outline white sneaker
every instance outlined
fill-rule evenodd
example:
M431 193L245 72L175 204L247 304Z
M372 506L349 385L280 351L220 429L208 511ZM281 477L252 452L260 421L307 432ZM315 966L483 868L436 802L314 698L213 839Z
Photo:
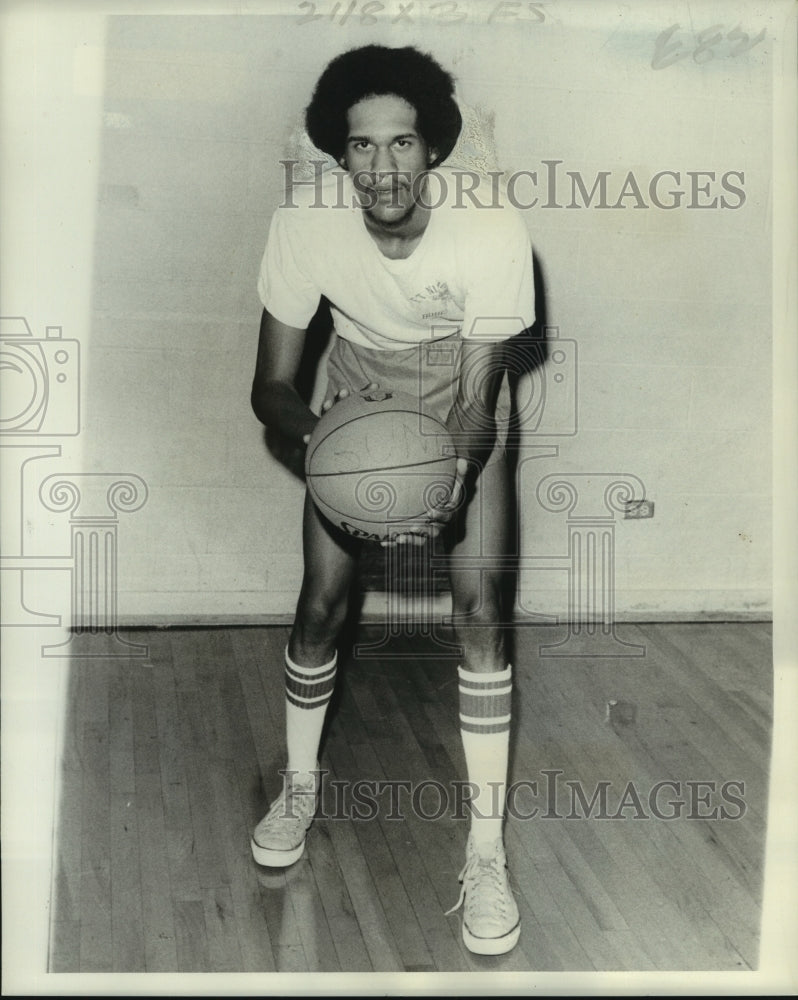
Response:
M520 916L508 879L505 850L501 839L497 839L486 855L479 854L470 837L466 852L466 863L459 877L462 887L458 902L447 914L453 913L464 903L462 935L466 947L473 953L483 955L499 955L510 951L516 944L520 935Z
M299 859L304 851L306 836L317 811L321 783L318 771L310 773L287 773L284 778L283 790L271 805L269 811L256 827L251 839L251 848L254 859L260 865L282 868L291 865Z

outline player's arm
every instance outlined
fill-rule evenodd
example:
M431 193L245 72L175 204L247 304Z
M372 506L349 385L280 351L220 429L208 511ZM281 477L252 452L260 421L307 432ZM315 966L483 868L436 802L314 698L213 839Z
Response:
M483 464L489 457L496 440L496 407L503 376L507 367L509 344L513 337L534 322L534 288L532 252L526 224L520 214L508 207L506 211L483 214L477 218L481 228L470 253L466 255L464 266L466 293L460 373L456 399L448 420L449 431L454 435L458 454L474 463Z
M251 392L251 405L258 419L268 427L277 429L283 435L298 444L305 443L319 419L302 400L296 388L295 381L300 367L307 331L283 324L265 309L262 314L256 365Z
M458 456L480 467L486 462L492 451L496 438L496 406L505 365L505 344L501 342L464 340L461 350L461 366L456 398L447 420L447 426L454 439Z
M455 481L449 498L429 511L431 522L434 526L432 534L437 534L440 526L450 520L466 496L466 481L469 471L478 475L493 450L496 438L496 426L495 411L505 365L505 345L501 342L474 342L464 341L461 348L461 368L455 401L447 418L447 428L453 437L458 458Z

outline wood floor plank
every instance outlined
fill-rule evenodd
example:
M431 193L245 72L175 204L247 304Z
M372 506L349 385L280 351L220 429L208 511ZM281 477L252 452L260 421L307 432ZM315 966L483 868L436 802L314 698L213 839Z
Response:
M112 794L135 793L134 731L133 724L132 669L129 660L109 662L109 775Z
M48 960L48 972L56 974L80 973L80 953L81 925L77 919L52 920L50 934L50 944Z
M326 826L326 831L339 868L343 877L357 924L373 970L379 972L401 971L403 967L401 959L393 942L393 937L375 884L365 859L352 822L345 816L341 819L331 819ZM337 770L339 755L337 750L335 737L331 735L329 759L332 780L344 780L341 772ZM336 806L332 807L333 816L339 812Z
M226 869L230 876L229 891L231 911L227 920L227 926L235 926L243 971L274 971L275 962L267 916L261 906L261 895L255 876L256 869L250 853L249 842L250 825L241 797L241 781L236 763L232 761L215 761L209 771L213 795L206 808L214 810Z
M206 926L204 900L176 899L174 903L177 961L178 971L189 973L210 971L210 960Z
M81 973L108 973L113 972L113 944L111 923L95 918L82 920L80 926L80 951L79 964Z
M763 707L772 708L772 636L764 635L747 623L709 623L705 626L699 626L700 632L693 630L691 637L693 649L698 644L710 644L726 654L709 662L702 657L697 658L696 666L725 690L746 689L762 698ZM668 634L667 628L663 631Z
M145 968L142 893L138 830L137 803L135 793L111 791L111 915L113 950L113 971L118 972L142 972Z
M234 759L234 738L230 721L222 700L221 680L229 668L233 655L229 629L212 629L200 635L204 641L196 650L195 673L202 703L203 738L206 744L206 751L209 757L230 761Z
M282 870L259 867L255 869L261 895L261 906L268 923L276 972L308 972L311 964L305 953L297 909L294 904L293 884L297 877L298 866L308 864L306 856L290 869ZM307 934L312 935L312 927Z
M55 830L53 857L53 895L50 918L48 964L48 972L79 972L80 923L81 915L81 858L83 799L83 713L82 673L77 664L72 664L66 686L66 715L63 725L63 750L58 761L60 785L58 791L59 806Z
M230 887L225 885L212 888L203 888L204 919L208 945L208 971L216 973L241 971L243 964L238 927Z
M138 825L144 937L144 972L177 972L177 950L170 878L166 828L160 772L136 774L136 797L139 819Z
M379 822L352 820L356 835L378 893L405 971L435 970L435 966L404 885ZM352 761L364 779L375 781L380 777L381 768L372 749L359 745L350 749Z
M334 850L330 827L339 821L333 820L319 822L316 827L316 834L313 841L312 870L320 900L324 910L341 971L348 972L374 971L352 900Z
M609 939L604 934L597 918L571 877L567 864L573 857L572 853L564 865L562 853L559 858L546 837L526 838L522 841L524 849L530 851L536 877L535 882L538 893L542 884L546 885L560 912L590 962L589 968L605 971L624 969L623 958L616 954ZM612 926L622 926L624 922L615 919Z
M289 890L306 962L305 972L342 971L327 917L316 883L313 863L315 842L320 838L319 828L323 822L313 829L313 839L308 845L305 857L286 872L286 883Z
M667 630L642 625L637 627L648 642L661 652L662 661L668 664L668 676L682 688L689 691L692 698L699 700L722 728L730 742L739 744L742 749L756 759L769 755L769 738L734 702L722 689L706 677L706 671L722 670L725 658L724 653L708 643L702 647L701 661L705 670L696 670L692 663L694 655L694 634L684 626L674 625Z
M719 801L717 786L721 787L722 770L699 752L695 744L699 744L708 754L712 747L703 746L703 740L675 739L681 728L676 721L674 708L662 711L656 721L647 721L643 715L638 733L628 733L625 738L631 747L639 739L651 762L650 768L660 767L660 773L683 775L682 797L688 796L686 785L695 776L712 777L712 784L705 787L713 789L715 802ZM762 849L764 840L764 822L752 811L738 822L719 820L705 822L695 818L695 811L688 806L692 826L707 825L706 837L725 850L725 861L739 883L747 888L753 901L761 898L762 867L757 858ZM689 737L696 730L687 726L681 731ZM687 828L680 824L677 828L681 832Z
M280 733L284 732L285 716L285 651L288 639L288 629L259 629L251 635L257 660L256 664L262 680L265 697L274 725Z
M76 661L70 665L66 686L65 707L66 714L62 729L63 745L58 764L57 779L60 783L57 796L59 803L55 830L53 860L53 895L50 920L48 962L48 972L79 972L81 903L81 859L83 804L83 718L84 696L82 689L84 672Z
M153 702L155 713L155 724L158 736L158 767L164 787L179 784L185 787L185 772L178 721L177 695L172 662L172 637L165 634L161 642L151 644L151 649L159 649L160 663L153 666L151 677L153 689Z
M330 710L330 724L327 728L329 733L334 720L346 732L348 746L362 745L369 743L369 736L352 692L349 680L353 667L344 661L339 668L333 700Z
M108 741L108 717L102 727L97 723L84 724L82 757L84 766L81 823L81 866L80 897L81 953L89 955L92 967L101 971L110 969L112 965L110 932L111 922L110 843L110 795ZM104 927L108 927L108 954L102 958L96 953L97 942L104 938ZM84 968L81 959L81 971L91 971Z
M379 820L395 865L413 909L435 969L440 972L461 968L463 960L459 931L456 921L446 917L446 910L456 901L458 889L456 865L464 860L464 851L457 860L451 850L446 858L452 870L447 884L449 899L445 905L439 896L444 887L430 877L425 850L438 833L433 823L414 816L412 808L405 806L405 820L396 822L383 817ZM436 810L434 803L429 809Z
M508 862L511 875L511 884L519 911L521 923L521 935L516 949L523 969L538 972L555 972L564 971L567 967L561 953L558 935L539 923L527 900L526 896L518 887L518 867L508 845Z
M370 726L375 727L378 731L387 714L382 711L375 698L374 693L363 671L355 668L348 670L348 687L356 708L365 728L368 732Z
M171 653L174 639L170 635L168 651L164 651L165 662L162 668L154 671L153 678L155 693L156 716L159 735L159 755L170 884L173 900L201 902L201 895L189 799L189 776L185 765L175 681L171 665ZM175 910L175 923L179 916Z
M545 936L546 942L561 968L576 971L594 970L593 962L575 935L559 905L546 879L541 876L527 848L526 838L522 838L516 826L509 824L505 832L511 875L520 897L526 901L535 922Z
M196 646L202 639L201 630L186 628L170 630L171 666L175 688L178 693L191 692L197 689L196 665Z
M257 875L251 873L246 889L238 893L239 883L235 882L230 887L238 923L239 941L242 957L240 972L266 973L275 971L278 967L272 943L270 926L264 906L260 887L257 882Z
M109 675L107 661L91 659L82 661L78 669L81 671L80 695L81 699L80 716L84 728L94 726L102 728L107 736L109 715L108 689Z
M691 686L671 677L670 672L672 659L658 643L650 643L648 661L653 665L655 678L662 689L667 688L670 695L668 702L662 703L663 712L672 714L670 724L677 726L683 736L699 748L704 759L709 761L715 770L725 778L744 779L750 791L757 790L756 802L752 801L750 807L756 809L763 818L767 808L767 776L769 757L769 731L766 744L759 753L752 753L750 748L744 749L728 737L726 728L708 709L708 705L695 699L695 685ZM733 698L728 698L737 713L738 707ZM727 656L724 660L727 664L732 658ZM656 720L648 719L649 725ZM713 642L713 653L717 645ZM700 657L702 665L706 661ZM695 775L702 778L708 775Z
M182 742L188 789L192 836L192 851L195 855L200 887L204 889L213 888L220 885L229 885L230 880L224 859L216 816L208 804L213 800L204 730L201 698L196 688L178 691L178 721Z
M52 905L52 919L66 922L75 921L79 923L81 915L80 885L81 881L81 851L83 812L83 769L64 768L61 776L60 803L54 850L54 897Z
M729 695L737 705L747 712L755 723L764 731L770 731L772 723L772 702L768 696L760 692L755 693L748 690L734 688L728 690Z
M718 860L717 853L700 833L678 837L671 835L671 824L654 826L650 835L653 844L667 863L655 865L660 893L666 893L682 911L689 911L696 928L695 936L711 968L739 968L741 959L745 966L755 969L759 948L761 904L742 888L726 864ZM693 828L685 820L680 826L691 832ZM665 874L669 870L675 872L677 878L667 878Z
M557 836L552 838L556 850L560 845L560 840L573 843L623 918L626 928L601 928L610 941L623 940L627 948L622 954L627 968L643 970L657 967L645 942L645 934L641 934L641 929L656 923L657 916L653 881L631 878L624 861L625 856L615 843L615 839L610 838L612 850L609 850L602 837L597 835L597 821L574 820L558 822Z
M264 785L264 797L270 802L278 793L282 785L277 771L285 766L286 759L285 742L284 689L283 668L278 672L264 639L264 633L267 629L242 630L233 638L233 655L237 666L259 768Z
M545 840L545 863L554 868L560 869L567 877L601 932L610 931L628 931L629 925L611 894L606 890L602 881L566 831L558 829L555 834Z
M266 702L261 679L253 658L251 639L246 630L237 630L232 642L233 655L241 688L243 702L257 760L259 773L266 775L274 766L283 753L284 737L278 731L274 724Z
M257 754L255 740L247 710L247 705L242 683L239 662L234 649L238 630L231 630L224 663L220 665L217 679L219 703L219 709L223 712L226 725L226 738L229 742L229 759L239 764L249 762L257 769Z
M308 963L303 949L301 945L278 945L275 951L277 966L278 971L282 973L303 973L308 971Z
M153 667L149 665L144 666L131 664L133 716L133 745L135 778L144 775L155 775L160 778L159 732L158 730L153 679ZM155 644L151 641L147 644L151 647Z
M772 659L773 645L773 623L770 621L762 621L758 622L751 622L745 623L745 628L747 635L756 640L767 655L769 659Z

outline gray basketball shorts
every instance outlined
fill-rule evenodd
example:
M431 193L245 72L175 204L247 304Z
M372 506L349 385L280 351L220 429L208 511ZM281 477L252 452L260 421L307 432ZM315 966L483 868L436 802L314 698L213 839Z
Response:
M328 385L326 398L331 398L343 388L356 393L375 382L381 390L407 393L419 400L419 409L445 423L456 397L461 373L462 338L456 334L449 337L423 343L395 351L376 350L362 347L335 335L335 341L327 362ZM486 465L498 460L505 452L511 409L509 384L504 374L496 408L496 442ZM467 377L479 378L479 371L467 373Z

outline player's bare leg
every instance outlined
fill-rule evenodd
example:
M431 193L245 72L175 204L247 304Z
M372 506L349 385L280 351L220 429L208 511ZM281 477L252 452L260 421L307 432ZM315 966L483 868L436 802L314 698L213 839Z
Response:
M463 663L458 667L460 726L468 778L473 793L466 863L460 877L463 887L458 905L464 904L463 939L469 949L479 954L502 954L516 945L520 932L519 913L508 882L503 837L511 708L512 669L507 660L504 641L505 617L502 596L504 572L500 566L490 566L490 556L502 556L507 552L511 495L505 459L488 464L478 479L475 492L464 512L465 529L452 551L451 581L455 635L464 650ZM486 564L480 568L459 567L457 561L479 556Z
M337 663L337 639L346 618L349 593L357 561L357 545L329 526L310 499L306 497L303 527L303 539L305 570L294 624L285 656L285 691L287 764L284 788L254 832L251 845L257 863L277 867L285 867L295 862L303 853L306 835L316 811L320 786L318 770L318 751L327 708L334 688Z

